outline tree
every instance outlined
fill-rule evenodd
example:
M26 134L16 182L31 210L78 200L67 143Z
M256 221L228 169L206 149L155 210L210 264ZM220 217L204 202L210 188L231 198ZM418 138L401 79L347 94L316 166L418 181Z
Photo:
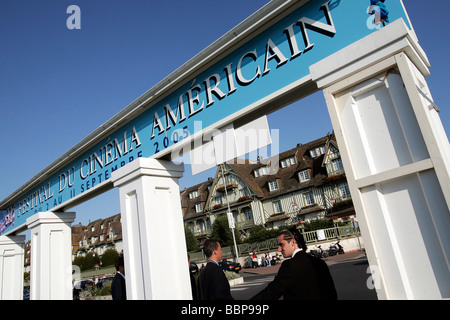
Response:
M304 232L313 231L321 229L333 228L334 226L332 220L328 219L318 219L316 220L312 220L308 222L304 223Z
M83 267L84 257L82 256L78 256L76 257L75 257L72 263L73 265L77 265L80 269L80 271L83 271Z
M194 252L199 250L200 249L198 245L198 243L192 231L189 227L185 225L185 237L187 249L188 252Z
M250 236L244 242L249 243L258 242L270 239L275 238L279 235L280 230L276 229L267 230L264 226L260 225L255 225L249 230Z
M215 239L219 241L222 247L235 245L234 244L233 239L233 236L229 227L228 222L228 218L225 216L221 216L216 218L212 226L211 238ZM235 230L235 236L237 244L241 243L240 242L240 239L239 234L237 229L233 229Z
M119 257L119 253L113 248L108 248L103 254L101 258L102 263L102 267L115 265L115 262L118 257Z
M100 260L97 254L93 253L94 252L90 252L85 255L81 268L80 266L81 271L92 269L94 269L95 265L98 264L99 264Z

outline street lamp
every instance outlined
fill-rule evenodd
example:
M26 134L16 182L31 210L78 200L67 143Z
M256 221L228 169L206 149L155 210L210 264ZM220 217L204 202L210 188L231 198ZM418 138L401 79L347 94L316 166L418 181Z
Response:
M235 234L234 231L235 227L234 218L232 213L230 209L230 207L227 190L225 181L224 172L224 165L223 163L219 166L221 167L222 177L225 188L224 187L225 193L225 195L227 203L228 210L227 215L229 227L231 230L235 251L235 261L237 264L239 253L238 255L238 250L235 238Z

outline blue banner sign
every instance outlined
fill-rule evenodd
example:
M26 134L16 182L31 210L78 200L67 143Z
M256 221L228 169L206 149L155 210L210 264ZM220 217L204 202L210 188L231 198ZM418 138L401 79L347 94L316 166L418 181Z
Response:
M149 108L143 113L120 128L88 151L72 160L69 164L33 190L8 206L2 217L0 235L26 224L26 219L37 212L48 211L108 180L114 171L139 157L150 157L195 133L194 121L201 121L203 129L208 127L298 80L309 75L309 66L375 31L387 23L402 18L408 25L408 21L401 0L378 1L378 5L369 0L311 0L297 10L245 44L207 70L196 76Z

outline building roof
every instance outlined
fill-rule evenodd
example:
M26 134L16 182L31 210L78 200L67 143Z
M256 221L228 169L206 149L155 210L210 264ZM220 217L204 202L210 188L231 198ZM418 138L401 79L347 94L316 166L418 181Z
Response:
M316 157L312 158L309 150L323 146L331 141L335 147L336 145L334 133L304 144L299 143L296 147L269 158L260 160L257 162L245 159L236 158L231 161L227 162L227 166L233 170L246 184L259 199L266 199L292 192L297 190L321 185L327 177L327 171L323 164L325 155L322 154ZM205 205L209 196L209 191L208 187L212 186L214 179L210 178L206 181L185 189L181 191L181 202L184 220L188 220L205 215ZM295 164L281 169L280 161L293 156L297 159ZM309 168L310 180L300 183L298 172ZM255 177L254 170L266 166L270 169L268 174ZM268 182L273 180L277 180L279 188L274 191L270 191ZM199 192L198 196L192 199L189 198L189 194L196 190ZM202 203L202 212L196 212L195 204Z
M120 213L104 219L98 219L91 222L86 226L80 225L82 224L72 226L72 245L77 248L73 248L78 251L78 245L80 249L85 247L83 245L79 246L80 241L87 240L89 246L97 246L108 242L113 240L116 241L122 239L121 215ZM110 239L109 235L112 231L114 235L114 239ZM92 238L95 238L95 242L92 244ZM103 236L101 239L101 234Z
M305 144L299 144L294 148L286 151L255 164L228 164L246 183L258 197L263 199L269 198L301 189L321 185L327 176L326 168L322 165L324 158L323 154L312 159L308 150L325 145L329 140L334 138L334 135L328 135ZM295 155L296 164L281 169L280 161L291 157ZM300 183L298 173L306 169L310 169L310 180ZM254 170L266 165L269 170L269 174L255 177ZM269 191L269 181L277 180L279 188L274 191Z
M181 204L183 212L183 216L184 220L191 219L204 214L205 205L209 195L209 187L213 184L213 180L214 179L210 178L206 181L182 190L181 193ZM202 211L197 212L195 207L197 203L202 203ZM198 196L194 197L195 198L190 199L189 194L195 191L198 190Z

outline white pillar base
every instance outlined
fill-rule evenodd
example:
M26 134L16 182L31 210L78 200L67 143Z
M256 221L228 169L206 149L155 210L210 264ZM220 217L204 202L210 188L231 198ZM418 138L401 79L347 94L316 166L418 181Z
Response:
M23 288L24 252L25 236L0 236L0 300L23 300Z
M134 300L192 299L187 255L178 181L184 171L184 166L167 161L143 158L139 158L129 164L112 173L111 178L115 186L120 188L120 199L121 207L127 299Z
M49 212L39 212L27 219L27 225L31 232L31 249L30 300L70 300L73 298L72 287L72 262L71 255L72 251L71 224L75 218L75 212L69 212L57 213Z

